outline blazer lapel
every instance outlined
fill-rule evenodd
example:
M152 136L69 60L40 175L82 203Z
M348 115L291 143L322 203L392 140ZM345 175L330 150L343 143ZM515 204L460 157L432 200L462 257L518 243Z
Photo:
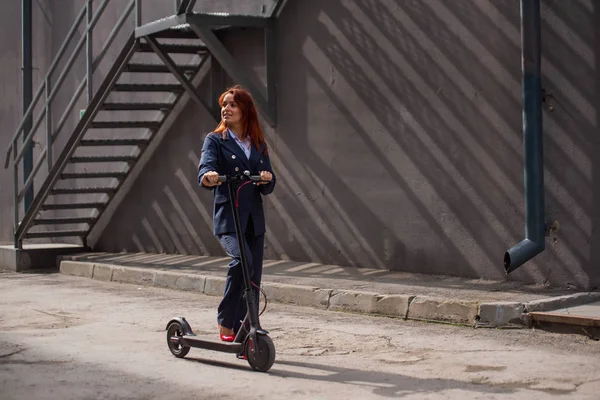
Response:
M264 154L262 153L265 147L264 145L261 145L260 150L258 150L253 146L251 146L251 150L250 159L252 165L255 169L257 173L258 172L264 170L264 161L262 155ZM263 161L262 163L260 162Z
M236 156L244 164L246 168L250 168L250 164L244 152L229 133L227 130L227 140L222 140L221 138L221 143L223 147L224 147Z

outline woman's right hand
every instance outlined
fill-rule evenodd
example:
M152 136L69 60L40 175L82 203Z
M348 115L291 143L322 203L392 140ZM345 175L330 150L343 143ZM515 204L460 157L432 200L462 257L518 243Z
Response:
M218 181L219 174L215 171L206 172L203 176L202 182L205 186L210 187L221 185L223 183Z

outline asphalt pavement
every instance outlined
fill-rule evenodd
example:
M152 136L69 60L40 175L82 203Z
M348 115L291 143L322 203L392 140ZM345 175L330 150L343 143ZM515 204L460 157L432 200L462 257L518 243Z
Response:
M600 391L600 343L579 335L562 335L531 329L483 329L334 311L327 309L270 303L260 320L272 337L276 350L275 365L266 373L254 372L246 361L236 359L235 355L194 349L183 359L174 358L167 348L165 326L173 316L184 315L198 335L217 339L216 310L219 298L195 292L69 276L64 274L0 273L0 400L91 399L230 399L236 397L247 399L425 399L546 399L550 398L595 399Z

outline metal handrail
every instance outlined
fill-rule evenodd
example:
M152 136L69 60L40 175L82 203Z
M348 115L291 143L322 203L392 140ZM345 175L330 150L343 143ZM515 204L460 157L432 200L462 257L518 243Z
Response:
M109 0L104 0L99 7L91 21L87 26L86 30L77 43L72 53L53 88L48 95L47 89L50 85L50 79L54 69L62 57L67 46L75 34L76 30L84 16L89 13L88 9L91 9L91 0L82 9L69 33L50 68L34 100L27 111L22 122L19 127L12 140L6 155L5 168L7 168L10 160L10 154L14 147L16 150L16 143L20 134L22 133L24 123L29 117L33 109L37 103L42 92L45 91L47 95L45 104L50 103L61 86L80 51L83 45L88 40L88 35L95 26L102 13L106 7ZM43 111L37 119L28 135L23 141L28 144L40 124L42 119L46 115ZM15 159L15 162L20 161L26 148L24 147Z
M65 67L59 76L53 88L47 93L46 100L46 105L51 102L61 86L85 42L86 37L85 35L77 42L76 46ZM28 135L22 142L28 143L32 138L46 113L43 110L37 119ZM101 13L106 6L109 0L104 0L96 14L91 21L89 29L93 29L99 18ZM93 74L101 58L97 58L95 62L88 63L91 70L86 75L83 80L87 82L89 87L91 80L90 72ZM134 1L132 0L127 7L123 16L129 16L134 6ZM24 155L27 147L23 147L16 157L14 162L19 162ZM113 32L117 32L122 26L126 18L121 18L113 30ZM106 51L112 42L112 40L104 46L99 57L103 57ZM49 87L49 79L42 84L42 89ZM90 93L88 93L88 104L91 99ZM62 123L57 129L58 132L62 127ZM18 139L16 135L12 143ZM72 98L77 98L79 93ZM7 161L9 158L9 154L7 154ZM113 40L115 35L111 36Z
M92 64L92 73L93 73L104 55L112 43L117 33L133 10L135 0L131 0L126 8L124 13L115 26L104 44L100 54ZM31 173L21 189L17 195L17 201L20 202L31 185L36 174L45 158L49 159L49 168L52 164L47 150L51 150L51 146L47 145L40 155L38 160ZM55 130L58 134L66 121L69 114L84 87L88 84L89 77L86 75L80 83L60 119ZM23 142L27 142L31 139L43 117L47 114L44 109L41 113L29 134ZM15 166L23 157L26 149L24 146L15 157L13 162ZM50 92L47 102L48 104L64 79L64 76L62 80L60 77L54 91ZM48 139L48 143L52 144L56 138L51 130ZM68 71L66 66L61 77ZM77 55L77 47L72 54ZM110 0L105 0L103 4L107 3ZM98 21L92 20L94 24ZM44 87L49 87L45 84Z
M34 108L45 89L45 87L67 47L74 35L82 19L85 15L87 7L87 4L80 12L62 44L43 81L28 109L27 109L21 122L11 141L6 153L5 160L5 164L4 168L8 168L11 152L13 149L13 145L17 140L19 135L23 129L23 126L29 118Z
M121 16L105 41L97 57L93 58L92 50L92 38L93 30L107 6L110 0L103 0L94 13L93 8L93 0L87 0L85 5L77 15L47 72L37 92L25 113L15 133L9 143L6 151L4 168L8 168L12 157L14 171L13 175L15 230L19 225L19 204L32 185L35 177L46 159L49 174L55 164L52 155L52 147L55 141L84 87L88 89L87 100L88 108L94 96L93 83L93 75L121 28L135 9L135 27L141 26L141 0L130 0ZM77 88L54 130L52 128L51 111L51 104L56 94L63 84L76 59L81 53L85 43L86 57L86 74ZM32 140L44 117L46 118L46 145L39 155L37 163L32 169L23 185L23 189L19 190L19 162L23 159ZM79 27L84 20L85 28L55 82L50 81L52 76L65 54L67 48L76 36ZM25 137L25 127L32 119L35 107L41 105L39 115ZM18 142L24 135L23 144L19 152ZM45 92L45 101L40 103L40 99Z

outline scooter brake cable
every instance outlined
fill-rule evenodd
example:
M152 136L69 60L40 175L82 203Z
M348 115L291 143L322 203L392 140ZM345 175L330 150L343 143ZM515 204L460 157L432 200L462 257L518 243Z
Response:
M266 310L268 301L266 294L266 293L262 288L258 286L253 282L251 280L251 283L254 287L258 289L264 297L265 301L264 300L264 305L263 309L259 314L260 317Z

